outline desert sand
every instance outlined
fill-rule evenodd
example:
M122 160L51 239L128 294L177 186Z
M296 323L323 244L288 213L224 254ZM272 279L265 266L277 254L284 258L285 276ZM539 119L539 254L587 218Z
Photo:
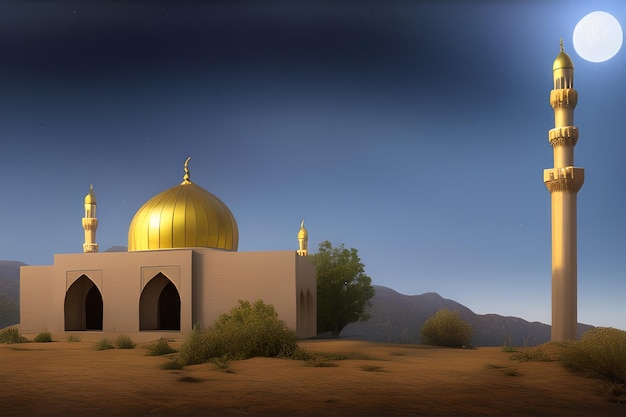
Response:
M160 367L172 358L145 356L145 349L96 351L93 342L61 342L0 345L0 416L142 416L460 416L626 416L626 404L608 401L602 381L573 374L557 362L523 362L511 360L511 354L495 347L462 350L410 345L381 344L341 339L301 341L300 346L311 351L348 352L366 355L367 359L334 360L335 367L316 367L301 361L271 358L259 358L229 362L227 370L210 363L185 367L181 370L164 370Z

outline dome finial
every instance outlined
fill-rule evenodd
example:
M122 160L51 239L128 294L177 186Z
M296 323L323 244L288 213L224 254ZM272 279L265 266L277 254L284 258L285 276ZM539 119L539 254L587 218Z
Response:
M186 160L184 166L185 175L184 175L182 184L186 184L191 183L190 179L189 181L190 175L189 167L188 167L191 157L189 156Z
M562 37L560 39L560 51L563 52L564 52L564 41Z

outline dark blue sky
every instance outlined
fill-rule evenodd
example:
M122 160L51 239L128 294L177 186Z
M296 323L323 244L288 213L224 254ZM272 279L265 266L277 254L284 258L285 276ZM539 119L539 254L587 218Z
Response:
M299 223L305 217L313 249L324 240L357 248L373 281L410 295L433 291L462 303L479 313L497 313L550 323L550 197L543 183L543 169L552 166L552 150L546 137L554 118L547 98L552 87L551 69L562 36L575 65L575 87L580 93L574 121L582 133L576 149L576 165L586 168L586 182L579 195L579 320L591 324L626 328L624 215L626 188L621 183L621 162L626 150L621 125L626 88L623 50L606 63L590 64L577 56L572 46L572 32L577 21L592 10L603 10L626 22L626 6L619 2L500 1L435 1L129 2L5 1L0 19L0 138L0 258L49 265L54 254L82 251L82 200L93 182L98 201L98 242L102 248L126 244L128 226L136 210L153 195L181 182L185 157L191 155L191 179L229 204L239 224L241 251L296 249Z

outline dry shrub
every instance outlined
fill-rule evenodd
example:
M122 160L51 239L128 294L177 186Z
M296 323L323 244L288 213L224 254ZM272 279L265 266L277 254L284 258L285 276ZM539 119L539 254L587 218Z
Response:
M50 332L42 332L38 334L37 334L33 340L34 342L41 343L48 342L52 342L52 337Z
M146 345L145 347L147 351L146 356L159 356L174 353L176 352L176 349L172 348L166 340L162 338L153 343Z
M453 312L445 308L440 310L425 321L421 330L421 340L423 344L457 348L469 346L472 338L472 329L471 325L462 320L459 315L458 311Z
M291 356L298 350L296 333L287 327L286 322L279 320L273 305L266 305L262 300L258 300L252 305L247 301L239 301L239 305L226 314L222 315L209 329L201 330L196 325L181 347L180 356L183 365L203 363L213 358L223 358L229 360L245 359L258 356L265 357Z
M28 339L27 339L21 335L19 329L16 327L6 328L0 331L0 343L6 344L23 343L28 342Z
M626 384L626 331L605 327L599 327L587 331L578 342L574 342L564 345L560 359L566 367L589 376L600 378L616 384Z

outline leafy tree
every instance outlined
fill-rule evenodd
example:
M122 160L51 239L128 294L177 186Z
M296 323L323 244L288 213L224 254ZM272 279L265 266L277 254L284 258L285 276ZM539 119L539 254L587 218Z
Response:
M375 290L371 283L371 278L364 273L364 265L359 258L357 250L353 248L349 249L345 248L343 244L337 247L333 247L330 241L325 241L319 244L319 252L311 257L317 268L317 332L324 332L331 331L334 337L338 336L344 327L350 323L369 319L369 315L365 313L365 309L369 304L369 300L374 296Z
M472 326L461 319L457 310L453 312L445 308L438 311L432 316L425 321L421 330L421 341L425 344L450 347L460 347L469 345L472 337Z

